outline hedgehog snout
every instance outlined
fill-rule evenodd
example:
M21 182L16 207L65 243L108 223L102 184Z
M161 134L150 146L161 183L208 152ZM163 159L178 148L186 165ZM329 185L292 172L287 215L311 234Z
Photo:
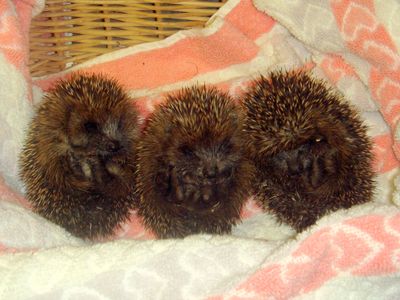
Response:
M309 145L303 145L293 150L285 151L280 152L272 158L272 164L274 169L282 173L286 173L290 176L297 176L309 169L312 163L312 160L310 156L310 149Z
M294 159L291 159L287 161L288 170L288 174L291 176L299 175L303 170L303 168L302 164Z
M226 179L230 177L232 175L233 169L232 163L227 161L226 159L222 159L217 157L215 158L209 159L204 161L203 163L204 165L201 172L202 176L204 176L205 180L209 180L213 181L217 180Z
M219 206L220 202L216 194L215 188L216 188L214 184L209 182L204 184L203 185L198 192L193 195L194 196L192 200L193 205L203 210L209 210L215 208Z
M212 206L216 203L219 202L217 198L216 196L215 198L214 186L212 185L207 185L202 188L202 195L201 200L207 207Z
M209 163L211 164L207 164L203 169L203 175L208 179L214 179L217 175L218 171L218 167L217 167L216 163Z
M112 152L117 152L121 147L120 142L118 141L109 141L108 143L107 141L106 147L107 151Z
M190 182L185 179L186 183L182 182L182 184L175 186L175 200L174 202L178 205L184 205L188 209L193 211L198 210L208 210L216 206L219 202L216 196L216 183L215 176L217 176L217 172L213 175L214 170L212 168L211 174L215 178L204 178L195 180L191 177ZM195 181L200 180L200 183Z
M99 151L100 149L100 154L106 155L108 154L112 154L118 152L122 147L121 143L117 140L113 139L110 139L106 137L104 138L102 138L98 145Z

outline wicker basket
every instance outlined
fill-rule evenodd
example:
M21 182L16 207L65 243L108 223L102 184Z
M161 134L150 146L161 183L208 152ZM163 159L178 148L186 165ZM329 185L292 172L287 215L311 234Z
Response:
M83 61L114 50L138 44L162 39L180 30L202 26L227 0L160 1L114 0L46 0L46 5L44 11L32 21L30 33L30 67L32 76L39 76L61 71Z

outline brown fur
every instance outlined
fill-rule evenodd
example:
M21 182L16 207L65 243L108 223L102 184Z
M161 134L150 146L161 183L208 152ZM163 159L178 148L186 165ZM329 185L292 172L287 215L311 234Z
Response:
M139 214L143 217L145 225L151 229L160 237L182 237L196 233L229 233L232 226L239 221L241 209L248 193L249 182L252 171L251 166L242 154L241 146L243 140L241 112L227 94L223 94L215 89L202 86L189 88L167 97L166 103L157 108L149 120L140 143L138 155L138 172L140 197Z
M138 134L136 110L129 98L116 81L97 75L73 75L70 79L59 82L43 99L31 124L25 145L20 156L20 173L26 187L27 197L36 212L57 224L62 226L76 236L91 239L111 235L118 226L127 219L134 200L136 154L135 147Z
M371 164L371 144L366 133L366 129L355 112L338 93L327 87L326 83L312 77L306 72L273 72L269 76L258 79L243 99L243 106L246 112L244 129L248 138L246 145L248 155L256 165L259 181L257 197L264 208L275 213L280 220L294 227L298 232L317 222L315 221L328 212L366 202L371 200L373 187Z

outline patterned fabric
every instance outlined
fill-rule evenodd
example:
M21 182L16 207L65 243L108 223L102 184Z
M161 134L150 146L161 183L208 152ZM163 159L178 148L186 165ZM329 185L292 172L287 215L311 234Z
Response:
M400 204L400 120L400 3L393 0L291 1L270 0L266 1L231 0L210 20L206 28L180 32L160 42L139 45L102 56L78 66L74 70L108 74L118 79L137 101L143 121L163 99L164 94L195 83L213 84L237 98L243 93L251 80L260 74L278 68L307 68L337 87L358 110L369 127L369 133L374 142L374 168L377 173L377 187L374 202L329 214L308 230L296 236L290 228L277 224L272 216L262 213L251 198L242 213L243 223L235 227L232 234L224 236L194 235L181 240L155 240L153 234L145 230L135 213L111 241L100 243L85 242L71 236L62 229L31 212L17 177L17 158L24 136L24 130L33 112L33 104L39 103L43 94L55 81L71 71L40 78L30 78L27 71L27 33L32 12L38 13L43 1L1 1L0 6L0 100L0 279L0 299L286 299L290 298L305 299L400 299L400 210L395 204Z

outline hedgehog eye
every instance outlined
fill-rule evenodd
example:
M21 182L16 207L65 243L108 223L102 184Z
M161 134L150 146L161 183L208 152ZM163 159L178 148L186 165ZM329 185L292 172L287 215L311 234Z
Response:
M98 128L97 124L94 122L89 122L91 121L84 123L85 130L90 133L91 133L95 132Z
M229 167L224 169L223 169L221 173L222 178L224 179L228 179L232 177L233 176L233 172L234 172L233 168Z
M309 142L311 144L319 144L325 142L325 138L324 137L320 135L317 135L313 137Z
M317 143L322 142L323 141L323 137L322 136L319 136L315 137L314 141Z
M192 149L188 146L186 145L184 145L180 147L179 150L184 156L189 157L193 157L194 155L193 149Z

